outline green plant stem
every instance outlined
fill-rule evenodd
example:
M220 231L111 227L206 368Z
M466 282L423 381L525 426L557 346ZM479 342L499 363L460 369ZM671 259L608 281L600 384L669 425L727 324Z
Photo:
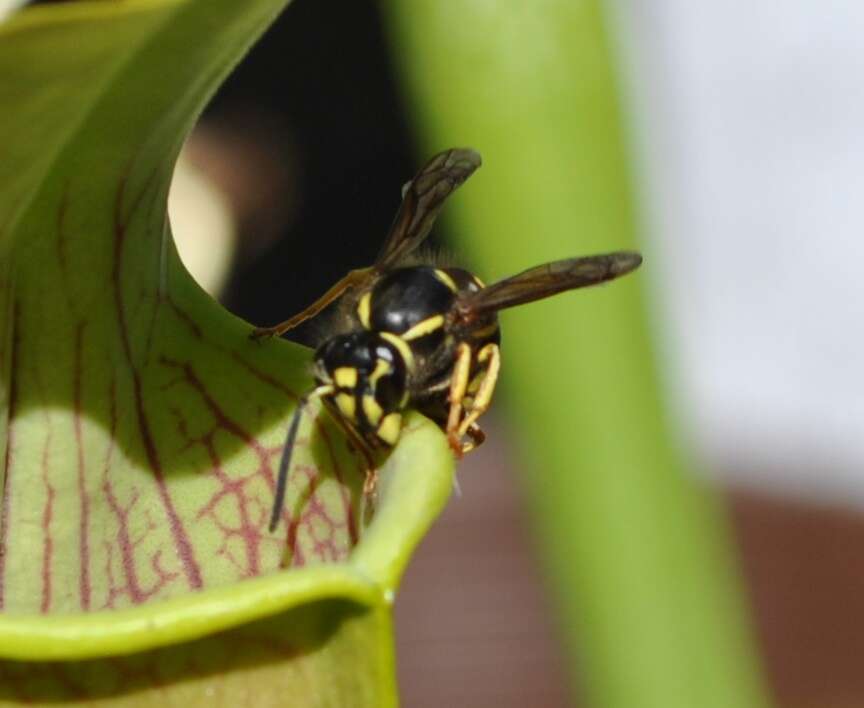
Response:
M690 475L666 417L641 292L655 267L649 258L640 274L602 288L561 297L504 315L504 387L530 468L525 479L541 549L559 612L560 630L571 653L572 675L581 674L590 705L627 708L738 708L767 705L722 516L713 497ZM384 5L411 99L421 119L424 154L456 143L478 148L485 158L484 167L451 206L459 228L460 248L475 258L481 276L491 281L548 259L633 247L635 221L612 62L598 2L477 3L464 0L405 0Z

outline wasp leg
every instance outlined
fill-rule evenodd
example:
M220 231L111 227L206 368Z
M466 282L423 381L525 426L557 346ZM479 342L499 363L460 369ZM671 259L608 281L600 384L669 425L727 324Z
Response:
M250 335L251 339L255 340L277 336L281 335L318 314L349 289L362 285L367 281L371 281L377 272L372 268L365 268L351 271L331 287L326 293L305 309L286 320L271 327L261 327L254 329Z
M356 430L347 423L339 412L331 409L328 404L328 410L331 410L331 418L340 426L347 436L349 448L356 451L359 451L364 459L365 467L365 475L363 487L363 495L370 498L373 497L376 489L378 477L377 470L372 450L363 438L358 434Z
M477 357L478 364L485 365L485 370L476 392L467 409L467 414L461 422L456 431L456 435L459 440L466 435L471 435L471 429L479 430L475 423L489 408L500 371L500 351L497 344L489 343L480 350ZM468 449L473 449L474 445Z
M463 455L473 450L482 445L486 438L486 436L482 429L475 423L467 429L466 434L470 439L462 443L461 452Z
M461 457L463 450L461 438L465 433L459 434L460 425L464 410L463 404L468 385L473 352L469 344L462 342L457 347L456 357L451 378L449 398L450 408L446 428L449 443L451 448L457 456Z

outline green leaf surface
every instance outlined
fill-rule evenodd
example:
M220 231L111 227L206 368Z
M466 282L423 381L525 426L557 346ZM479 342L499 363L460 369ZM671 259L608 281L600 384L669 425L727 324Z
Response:
M381 469L381 484L373 508L361 493L362 471L338 429L322 415L309 416L301 429L282 523L273 535L266 528L287 422L299 394L309 389L308 350L280 341L252 343L249 325L231 316L200 290L178 260L166 214L166 199L176 155L209 95L282 8L285 0L116 0L27 8L0 27L0 276L3 491L0 525L0 657L24 661L0 661L0 699L21 700L142 695L155 685L181 703L205 687L212 704L228 704L249 681L275 680L259 691L277 705L289 690L299 705L389 705L395 702L389 605L409 554L451 493L452 459L441 431L420 416L409 416L402 441ZM229 651L235 642L260 641L260 650Z
M115 706L224 706L230 708L240 705L269 706L387 706L395 704L392 670L393 657L388 637L392 632L388 608L377 606L370 610L346 600L323 600L199 639L106 659L65 661L3 662L0 666L0 705L86 701Z

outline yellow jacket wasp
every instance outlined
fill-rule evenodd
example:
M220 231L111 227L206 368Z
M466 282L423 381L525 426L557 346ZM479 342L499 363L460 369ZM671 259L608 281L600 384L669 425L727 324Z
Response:
M373 492L376 478L373 450L395 446L401 433L402 411L412 407L433 420L446 432L451 447L458 457L482 443L485 436L476 422L489 407L500 368L498 310L545 298L560 292L601 283L626 274L641 265L641 254L627 251L562 260L538 266L488 286L464 269L426 265L402 265L427 237L446 198L482 164L479 153L469 149L451 149L434 156L403 189L403 200L381 251L372 267L351 271L308 308L274 327L255 329L252 338L281 335L342 297L346 314L342 330L332 335L316 350L313 360L314 389L302 397L292 418L279 468L269 530L274 531L281 515L292 454L302 413L311 399L319 398L364 458L366 467L365 494Z

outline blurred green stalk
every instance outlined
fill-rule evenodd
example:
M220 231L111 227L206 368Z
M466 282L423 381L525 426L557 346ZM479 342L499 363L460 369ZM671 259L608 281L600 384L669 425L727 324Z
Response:
M602 288L563 296L504 314L504 388L530 464L527 486L540 547L557 604L560 632L570 651L571 677L578 678L590 705L612 708L742 708L767 705L722 514L712 496L689 474L666 417L642 294L654 265L648 258L640 274ZM412 103L417 108L425 154L458 144L478 148L486 165L447 207L459 224L460 250L469 252L482 278L492 281L548 259L634 247L635 218L612 59L600 5L594 1L538 0L528 3L469 0L391 0L382 4Z

